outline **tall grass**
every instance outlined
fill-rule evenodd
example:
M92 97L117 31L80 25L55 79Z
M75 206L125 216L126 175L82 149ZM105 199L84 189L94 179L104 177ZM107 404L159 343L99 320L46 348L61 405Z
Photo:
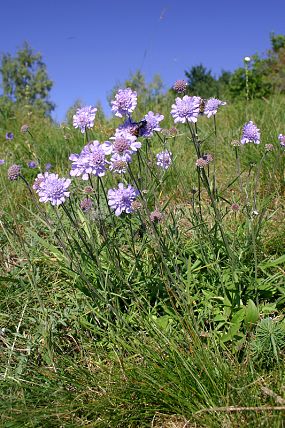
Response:
M108 209L105 199L106 189L115 187L117 180L108 175L103 181L92 179L93 191L90 196L96 209L87 214L79 208L84 186L79 180L73 184L72 196L62 209L38 209L24 182L10 183L5 176L7 165L1 166L2 195L9 195L3 202L1 217L1 309L0 313L2 426L87 426L110 427L178 426L263 426L282 427L284 416L284 281L282 236L284 239L284 154L278 147L277 136L284 131L283 113L285 105L283 98L275 97L270 100L236 104L219 111L215 121L200 117L198 129L180 126L173 130L151 140L128 172L127 179L139 189L141 208L130 217L115 217ZM82 149L83 137L69 125L60 127L33 117L8 113L2 120L2 128L15 134L14 141L3 143L2 152L7 164L23 164L22 173L28 183L32 183L39 170L32 170L25 166L29 160L37 161L41 169L46 162L53 163L53 170L63 175L69 169L67 156ZM240 137L242 125L251 118L262 131L262 145L235 149L230 143ZM113 120L103 125L97 124L89 134L89 139L105 140L113 134L119 120ZM165 172L156 170L155 156L165 146L173 153L173 165ZM198 170L194 165L201 152L214 154L215 168ZM173 128L169 112L172 100L154 109L165 115L164 128ZM157 208L162 215L161 221L151 222L150 213ZM18 131L23 123L29 123L29 134ZM274 144L275 150L265 153L264 144ZM239 204L239 212L231 210L232 204Z

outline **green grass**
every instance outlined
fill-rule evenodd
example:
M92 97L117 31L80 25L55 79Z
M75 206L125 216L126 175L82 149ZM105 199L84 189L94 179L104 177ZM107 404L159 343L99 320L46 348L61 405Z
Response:
M66 259L51 242L55 234L60 234L61 227L48 228L37 215L24 182L8 182L6 175L7 167L13 163L22 163L24 176L31 184L38 171L25 167L27 161L36 158L43 164L51 162L58 174L66 174L69 168L68 156L83 147L83 136L70 126L61 127L23 112L9 112L0 119L1 132L12 131L15 135L14 141L2 143L0 157L6 159L6 165L1 166L0 176L2 203L0 221L0 328L0 384L0 403L1 423L3 427L183 427L283 427L285 410L284 369L284 194L284 174L285 156L278 149L277 135L285 132L284 115L285 99L277 96L267 100L259 100L227 106L217 116L217 140L213 133L213 122L202 118L199 125L205 151L215 151L218 188L223 189L233 180L235 172L235 152L229 142L239 138L242 126L248 118L257 123L262 133L262 144L258 147L242 147L241 164L243 183L247 181L248 167L261 159L265 144L275 144L275 150L267 155L262 164L258 189L259 211L267 206L267 217L258 239L255 255L252 250L252 227L257 224L249 221L244 212L234 213L228 209L233 202L244 203L239 191L238 179L223 194L223 222L239 263L235 269L236 282L233 286L232 267L218 232L214 244L191 223L191 190L197 186L193 145L182 126L169 144L176 162L152 197L162 206L171 198L165 210L165 223L158 228L163 244L163 255L155 239L142 232L143 238L136 238L135 245L131 242L129 228L119 219L115 229L107 221L108 243L98 234L96 221L78 225L90 236L93 250L99 242L101 267L87 257L79 243L72 255L72 270ZM113 120L96 126L89 137L103 141L111 136L119 120ZM174 126L168 112L173 101L167 98L164 103L148 107L165 115L164 127ZM215 225L206 192L201 193L206 222ZM65 243L76 238L76 232L63 216L62 222L68 232ZM113 252L117 246L121 253L121 271L117 269L108 245ZM31 134L20 134L22 123L29 123ZM235 303L236 283L240 288L242 302ZM150 147L156 154L159 149L159 140L155 138ZM108 277L112 280L117 288L108 288ZM269 324L270 334L264 331L264 322ZM84 269L84 277L78 273L78 265ZM257 279L255 275L254 256L257 260ZM132 227L138 228L137 217ZM258 303L254 290L258 288ZM104 284L98 272L104 275Z

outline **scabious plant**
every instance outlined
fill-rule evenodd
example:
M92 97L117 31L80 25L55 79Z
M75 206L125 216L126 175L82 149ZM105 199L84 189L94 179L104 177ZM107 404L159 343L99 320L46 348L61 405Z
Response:
M14 134L11 132L7 132L6 135L6 140L13 140L14 138Z
M116 188L108 190L108 203L111 209L114 210L116 216L120 215L124 212L128 213L132 213L134 210L132 204L135 200L139 193L136 189L129 184L126 188L125 188L123 183L119 183L117 190Z
M27 164L28 167L32 169L36 168L37 167L37 163L34 161L29 161Z
M131 160L128 157L119 155L120 154L116 153L111 157L110 162L109 170L115 173L121 174L126 173L128 164Z
M81 201L80 205L80 209L81 207L82 211L87 212L92 208L93 203L91 199L89 198L85 198Z
M85 107L77 109L76 113L73 117L73 126L76 128L80 128L81 132L83 133L85 132L87 128L91 128L94 126L94 122L97 110L97 108L90 106L85 106Z
M151 111L149 111L144 117L144 119L142 127L141 127L139 132L140 136L147 137L152 137L154 131L158 132L162 130L159 123L164 119L164 116L160 114L159 113L155 114Z
M107 142L109 150L111 150L112 154L117 154L122 157L129 162L133 153L137 152L137 150L141 148L141 143L137 140L136 136L129 133L128 130L122 129L117 129L114 137L111 137L112 143Z
M198 117L200 109L201 98L196 96L191 97L186 95L182 99L177 97L174 104L172 105L171 114L173 117L175 123L186 123L187 121L195 123Z
M285 135L281 134L280 133L278 137L279 141L281 147L285 147Z
M244 125L243 130L241 141L241 144L245 144L253 142L255 144L260 144L260 131L257 127L253 122L254 121L250 121Z
M131 89L129 88L125 88L127 89L119 89L117 94L115 96L115 100L111 101L112 106L112 110L115 114L115 116L120 117L122 117L128 115L133 112L137 104L137 93Z
M38 192L40 188L40 184L44 181L47 176L48 178L48 174L47 172L43 174L41 173L39 173L36 178L32 187L33 187L34 190L38 193Z
M89 176L93 175L101 177L105 175L106 167L108 163L106 159L106 155L111 153L111 147L110 143L105 143L101 144L96 140L84 146L80 154L71 154L68 159L72 161L72 168L70 172L70 176L81 176L83 180L88 180Z
M20 129L21 132L23 133L27 133L29 130L29 125L25 124L23 124Z
M222 106L226 105L226 102L220 100L215 98L210 98L206 103L205 105L204 114L206 116L209 118L212 116L216 115L218 110L220 106Z
M197 167L202 169L202 168L206 167L209 163L213 161L213 156L210 154L206 154L199 158L197 159L196 164Z
M156 164L163 169L166 170L169 168L172 162L172 154L170 151L166 150L164 150L156 155Z
M5 160L4 159L0 159L0 165L1 165L5 164Z
M59 178L58 174L50 173L46 172L44 175L40 174L37 177L34 183L33 187L36 191L38 193L40 202L44 202L45 203L50 202L54 206L58 206L64 203L71 193L67 190L71 183L71 179Z
M14 181L18 179L20 177L21 173L21 166L16 164L14 164L10 166L7 173L8 177L9 180Z
M180 79L176 81L173 86L173 90L177 92L178 93L184 93L186 91L188 84L184 79Z
M46 163L45 166L45 170L48 171L52 168L52 164L50 163Z

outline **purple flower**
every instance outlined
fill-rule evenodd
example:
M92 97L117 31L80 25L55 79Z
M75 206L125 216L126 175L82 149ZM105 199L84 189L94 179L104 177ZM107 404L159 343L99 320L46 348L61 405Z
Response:
M99 141L94 141L86 145L83 149L80 154L71 154L69 158L72 162L72 169L70 172L70 176L82 176L82 180L88 180L89 175L95 175L101 177L105 175L106 167L108 163L105 156L111 152L110 143L99 144Z
M80 206L82 210L82 211L87 212L90 210L93 204L92 200L89 198L85 198L81 201Z
M27 133L29 130L29 125L25 124L23 124L20 129L21 132L23 133Z
M131 118L129 117L128 117L123 124L121 124L118 128L118 130L123 130L134 136L138 137L139 135L139 130L138 123L136 122L132 122Z
M280 133L278 137L281 147L285 147L285 135L281 134Z
M157 154L156 157L157 161L156 164L160 167L166 170L167 169L168 169L172 162L172 154L170 151L166 150Z
M28 167L32 169L36 168L37 167L37 163L35 161L31 161L27 163Z
M196 164L196 166L200 168L204 168L206 166L211 162L213 161L213 156L210 154L206 154L201 157L202 158L197 159Z
M48 171L52 168L52 164L51 163L47 163L46 165L45 163L45 170Z
M14 138L14 134L11 132L7 132L6 135L6 140L13 140Z
M255 124L251 121L249 121L249 122L245 124L243 128L243 132L241 142L241 144L244 144L252 142L255 144L260 144L260 131Z
M134 210L131 203L135 200L138 195L138 191L134 189L130 184L125 189L123 183L119 183L118 188L108 190L108 203L111 209L115 210L115 215L118 216L123 213L121 212L132 213Z
M195 123L199 114L201 98L196 96L191 97L186 95L182 98L176 98L176 103L172 105L171 115L173 116L175 123L184 123L187 121Z
M186 90L188 85L187 81L183 80L185 79L180 79L175 82L173 86L173 90L179 93L184 93Z
M139 134L144 137L149 137L153 136L153 131L155 131L159 132L161 129L160 125L159 127L159 122L163 120L165 116L158 114L160 113L155 114L151 111L150 111L145 115L144 120L144 122L142 126L139 131Z
M127 168L128 162L130 162L130 159L127 160L126 156L121 156L117 153L116 153L111 157L110 161L110 165L109 168L112 172L121 174L126 172Z
M211 99L207 100L204 111L204 114L209 118L212 116L216 115L217 112L219 107L227 104L224 102L218 99L214 98L209 98Z
M14 164L9 167L7 172L8 178L9 180L14 181L18 179L21 174L21 166L16 164Z
M71 179L59 178L58 174L50 173L46 172L43 177L40 173L35 182L33 188L38 192L40 202L51 202L52 205L57 206L61 205L70 194L67 190L71 183Z
M5 164L5 160L4 159L0 159L0 165L1 165Z
M45 181L45 178L48 177L48 173L46 172L44 175L40 173L41 174L38 174L34 182L33 186L32 186L34 190L38 193L38 192L40 188L40 184Z
M126 130L122 129L117 129L114 137L110 139L114 140L111 145L112 151L113 154L117 154L125 157L126 161L130 162L131 158L131 155L136 152L140 147L141 149L141 143L137 141L136 140L136 136L135 136L131 134ZM107 142L104 143L107 144Z
M156 209L150 213L150 221L153 223L158 223L162 220L163 216L163 214L157 209Z
M80 128L82 133L84 133L86 129L87 128L91 128L94 126L94 122L96 114L97 108L91 106L87 106L76 110L76 115L73 115L73 126L76 128Z
M125 116L133 112L137 104L137 93L129 88L125 88L127 89L119 89L118 92L115 97L115 100L111 101L112 107L112 111L115 112L115 116L116 116L120 117Z

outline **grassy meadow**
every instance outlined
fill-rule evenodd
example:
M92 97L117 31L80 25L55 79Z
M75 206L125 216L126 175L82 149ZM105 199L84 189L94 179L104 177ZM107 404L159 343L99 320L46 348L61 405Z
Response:
M149 110L163 114L162 130L149 138L138 138L142 145L123 175L107 173L100 178L94 176L85 182L79 177L72 177L69 199L57 207L41 202L32 186L38 173L44 172L46 163L52 163L50 172L68 178L72 163L67 159L73 153L79 153L88 141L107 141L124 119L95 119L94 127L82 133L70 123L57 125L26 107L21 110L3 109L0 116L0 157L6 161L0 166L1 198L0 223L0 362L0 425L4 427L152 427L156 428L245 427L285 427L285 322L284 189L285 150L279 145L278 134L285 134L285 97L277 95L267 99L233 103L221 107L215 117L199 116L197 123L174 124L170 111L177 94L148 105L138 106L132 117L138 123ZM116 188L119 182L138 188L137 205L133 212L115 216L107 202L108 189ZM240 140L244 124L251 119L260 130L261 144L231 144ZM162 149L172 152L172 162L168 169L158 168L155 157ZM13 164L22 165L21 173L17 180L7 179L8 168ZM203 168L196 167L197 156L212 153L213 161ZM85 197L92 201L92 208L86 211L80 204ZM12 132L15 138L5 141L5 132ZM28 124L28 132L21 132L22 124ZM36 168L29 168L27 162L37 162Z

